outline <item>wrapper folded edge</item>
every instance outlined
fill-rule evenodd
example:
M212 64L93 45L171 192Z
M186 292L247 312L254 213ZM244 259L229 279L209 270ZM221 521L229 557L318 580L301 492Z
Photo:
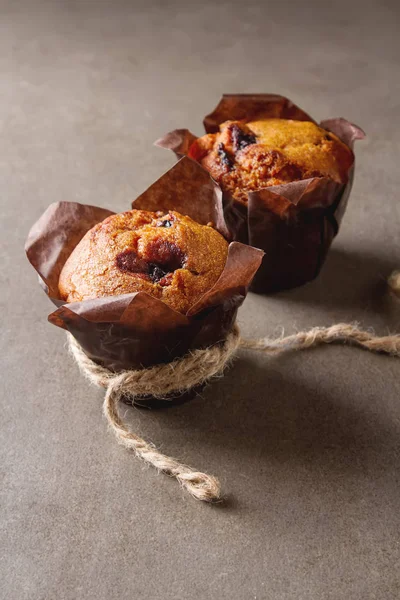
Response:
M203 123L206 133L215 133L219 131L219 125L227 120L256 120L268 118L284 118L305 121L310 121L315 122L308 114L286 97L276 94L224 94L215 109L204 118Z

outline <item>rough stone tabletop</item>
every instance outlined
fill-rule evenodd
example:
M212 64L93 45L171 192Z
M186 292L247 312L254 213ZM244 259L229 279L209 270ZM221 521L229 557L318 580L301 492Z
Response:
M355 320L382 333L400 330L400 305L386 293L385 278L400 264L399 141L399 9L394 1L283 2L186 2L180 1L0 0L1 245L2 373L0 462L1 478L1 516L0 597L9 600L185 600L189 598L231 600L394 600L400 597L399 544L400 362L339 345L273 358L241 352L233 370L194 400L172 409L152 412L126 408L126 416L136 431L173 456L219 477L227 497L224 505L213 507L193 501L171 480L147 469L114 441L101 414L102 392L87 384L66 352L64 333L45 321L51 307L24 255L23 244L29 228L51 201L70 200L122 210L174 162L172 155L151 145L162 133L180 126L201 133L201 117L212 109L223 92L274 92L288 96L318 119L341 115L365 128L368 138L357 146L357 173L348 211L320 278L303 288L268 297L249 295L238 317L244 336L277 335L316 325Z

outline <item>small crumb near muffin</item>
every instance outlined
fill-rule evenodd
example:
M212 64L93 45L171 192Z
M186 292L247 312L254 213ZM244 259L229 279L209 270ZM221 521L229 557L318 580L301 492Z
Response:
M244 121L228 121L220 125L220 132L203 136L194 141L190 147L188 156L200 163L221 187L223 191L230 192L235 199L247 203L247 193L267 187L314 177L326 177L340 183L346 183L349 169L354 159L351 149L335 135L308 121L299 121L275 118L245 123Z
M212 226L203 226L189 218L173 211L167 213L133 210L118 214L112 215L90 229L75 248L62 269L59 280L59 290L61 299L67 302L75 302L89 299L142 291L163 301L175 310L184 314L216 283L225 266L228 250L228 243Z

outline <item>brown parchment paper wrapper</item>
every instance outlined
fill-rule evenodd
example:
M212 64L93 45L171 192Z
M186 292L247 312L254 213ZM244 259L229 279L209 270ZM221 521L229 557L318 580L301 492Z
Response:
M259 250L236 242L230 243L225 267L217 283L184 315L177 312L161 301L141 292L107 297L66 304L59 298L58 281L61 270L72 251L87 231L113 212L101 208L69 202L60 202L51 205L30 231L25 248L29 260L38 273L45 291L58 309L47 317L51 323L70 332L76 339L90 358L114 371L144 367L167 362L185 354L191 349L205 347L222 341L233 326L238 308L244 300L249 285L261 262L263 253Z
M216 226L227 239L239 241L265 250L265 256L250 288L254 292L263 293L272 292L299 286L315 278L320 270L333 239L337 233L346 208L353 181L354 162L348 173L347 185L337 183L327 178L314 178L262 189L254 192L249 192L247 205L234 199L230 194L221 191L215 182L217 189L212 197L208 195L207 200L212 209ZM266 118L282 118L316 122L310 116L285 97L268 94L231 95L227 94L222 99L214 111L205 117L203 123L207 133L217 132L221 123L227 120L252 120ZM352 149L355 141L365 137L364 132L357 126L341 118L322 121L320 126L334 133ZM158 146L173 150L179 158L186 155L196 136L186 129L178 129L167 134L154 143ZM207 210L190 205L188 215L195 219L203 218ZM181 181L181 187L188 183L190 169L182 164L179 168L187 178ZM145 193L139 201L144 209L150 194ZM200 185L200 176L196 175L194 185ZM178 176L178 169L173 173ZM147 192L154 193L151 188Z

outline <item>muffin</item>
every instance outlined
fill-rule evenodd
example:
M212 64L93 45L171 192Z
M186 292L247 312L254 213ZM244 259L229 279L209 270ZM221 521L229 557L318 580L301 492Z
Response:
M144 292L162 301L177 312L184 314L215 284L224 269L228 253L228 243L213 227L199 224L190 218L173 211L167 213L133 210L118 214L113 214L89 230L74 249L61 270L58 286L60 298L68 303L135 292Z
M263 251L237 242L228 243L211 227L194 223L190 219L171 212L171 205L159 213L134 210L118 216L104 208L72 202L56 202L49 206L30 230L25 246L27 258L39 276L41 287L57 309L47 316L51 324L71 334L89 358L114 372L144 368L170 362L196 349L209 347L224 341L232 330L239 306L243 303L250 285L263 257ZM178 197L183 191L172 184L166 175L158 186L164 191L163 198L171 197L173 189ZM183 264L177 282L188 284L182 291L174 281L177 276L176 255ZM187 302L190 295L192 299L191 307L183 314L172 308ZM187 197L187 207L204 198L193 191ZM160 241L153 244L157 251L151 252L151 241L159 239L169 243L164 245L165 253L161 253ZM135 247L142 253L128 258L123 253ZM167 270L172 274L170 284L162 286L159 281L168 276ZM186 158L191 165L208 176L198 163ZM171 268L171 247L176 246ZM179 213L186 213L183 201ZM167 287L171 292L166 300ZM134 272L126 270L133 265ZM169 252L168 264L164 261ZM185 266L191 271L185 274ZM89 297L81 301L73 300Z
M247 193L269 187L316 177L328 178L340 184L346 184L348 180L348 172L354 160L352 150L334 134L323 129L310 121L300 121L278 118L270 118L257 121L226 121L220 125L220 132L207 134L195 140L189 148L188 156L197 161L208 171L224 192L228 192L237 200L243 203L247 203Z
M155 142L157 146L172 150L179 159L174 176L168 177L182 190L187 191L188 182L196 181L204 190L195 194L200 200L194 208L189 204L190 213L182 210L169 197L168 210L175 209L197 219L203 215L215 223L218 229L227 239L238 241L264 250L264 257L249 289L258 293L268 293L296 287L314 279L321 270L331 244L338 232L345 212L352 186L355 167L353 148L355 141L363 139L365 134L359 127L342 118L324 120L318 126L313 118L287 98L273 94L224 94L216 108L203 119L206 134L199 138L186 129L180 128L166 134ZM152 204L153 199L161 196L157 182L141 196L137 208L159 210L163 205ZM206 174L211 175L208 185L190 171L186 161L191 162Z

